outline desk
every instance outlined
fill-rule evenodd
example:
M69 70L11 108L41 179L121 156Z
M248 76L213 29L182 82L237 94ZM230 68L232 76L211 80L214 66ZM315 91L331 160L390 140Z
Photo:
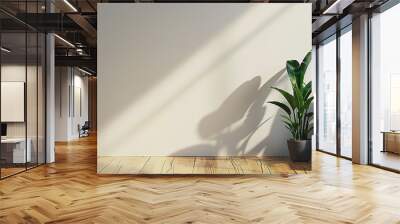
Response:
M1 139L1 144L2 150L1 154L3 159L8 163L18 164L22 163L31 162L32 155L31 154L31 147L32 143L30 138L27 139L27 143L28 143L26 148L27 150L25 152L25 138L8 138L4 139Z
M400 154L400 132L396 131L397 132L391 131L386 131L381 133L383 133L383 151L381 152L390 152L398 154Z

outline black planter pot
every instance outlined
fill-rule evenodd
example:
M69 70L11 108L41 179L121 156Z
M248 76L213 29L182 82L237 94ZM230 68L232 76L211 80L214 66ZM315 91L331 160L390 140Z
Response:
M293 140L293 139L287 141L289 151L290 159L294 162L309 162L311 159L311 144L312 146L311 140Z

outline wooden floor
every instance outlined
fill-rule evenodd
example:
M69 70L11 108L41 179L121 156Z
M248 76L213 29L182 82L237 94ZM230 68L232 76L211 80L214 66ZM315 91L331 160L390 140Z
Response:
M286 157L162 157L158 156L144 157L116 157L98 157L97 170L99 174L136 174L183 175L272 175L291 175L310 172L311 168L310 163L290 163Z
M4 167L0 168L1 178L5 178L12 175L26 171L26 169L31 169L36 167L38 165L34 164L29 164L28 162L27 167L25 167L25 164L18 164L18 167Z
M4 177L10 176L17 173L22 172L26 170L24 166L24 168L3 168L5 167L1 168L0 167L1 171L1 175L2 179Z
M373 155L373 163L381 166L386 167L397 170L400 170L400 155L398 154L393 153L389 152L383 152L376 150Z
M400 175L368 166L352 165L350 161L319 153L313 155L313 169L311 173L294 175L238 176L141 176L119 175L96 175L96 142L93 137L81 141L57 146L57 163L40 167L0 181L0 223L139 223L289 223L369 223L377 224L400 223Z

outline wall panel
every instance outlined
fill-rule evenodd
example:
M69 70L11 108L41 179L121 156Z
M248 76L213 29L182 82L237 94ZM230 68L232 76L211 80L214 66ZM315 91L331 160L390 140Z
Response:
M164 156L214 156L237 155L268 155L283 156L287 155L286 141L289 137L287 131L281 122L278 109L266 102L282 98L269 87L276 86L287 89L289 85L285 72L285 64L288 59L302 59L307 52L311 50L311 4L99 4L98 27L98 156L141 156L145 155Z

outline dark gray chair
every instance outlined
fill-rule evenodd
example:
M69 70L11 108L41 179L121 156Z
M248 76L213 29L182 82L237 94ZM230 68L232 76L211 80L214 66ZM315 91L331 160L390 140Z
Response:
M78 125L79 133L79 138L83 137L87 137L89 135L90 125L89 121L85 121L85 122L80 128L80 125Z

